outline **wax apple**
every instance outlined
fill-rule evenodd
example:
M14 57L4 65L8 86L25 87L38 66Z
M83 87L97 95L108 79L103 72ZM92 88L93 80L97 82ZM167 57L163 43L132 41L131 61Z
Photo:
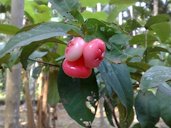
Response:
M71 77L78 78L87 78L91 75L92 71L93 70L89 68L84 65L84 60L82 55L78 60L74 61L69 61L66 59L64 60L62 66L64 73Z
M94 39L87 44L85 46L83 52L84 62L86 67L93 68L99 66L100 63L103 59L105 54L106 46L105 48L105 43L100 39L96 39L98 38Z
M69 42L67 47L65 51L65 58L69 61L76 61L77 60L82 56L83 50L86 44L84 40L80 37L76 37L74 38Z

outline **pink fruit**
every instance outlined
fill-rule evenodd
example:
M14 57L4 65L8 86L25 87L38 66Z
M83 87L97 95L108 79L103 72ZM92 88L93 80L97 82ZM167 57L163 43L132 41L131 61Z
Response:
M76 37L74 38L69 42L67 47L65 51L65 58L69 61L75 61L81 57L83 52L83 50L86 44L84 40L80 37Z
M77 60L75 61L70 61L66 59L64 60L62 66L64 73L71 77L78 78L87 78L91 75L92 71L93 70L89 68L84 65L84 60L82 56Z
M100 39L96 39L98 38L94 39L87 44L85 46L83 52L84 62L86 67L93 68L99 66L100 62L103 60L105 53L106 47L104 42Z

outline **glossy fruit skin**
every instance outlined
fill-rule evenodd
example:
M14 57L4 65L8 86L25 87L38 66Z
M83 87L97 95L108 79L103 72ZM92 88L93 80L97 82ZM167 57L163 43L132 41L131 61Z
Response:
M103 59L105 55L105 53L106 47L104 42L100 39L96 38L97 39L94 39L87 44L85 46L83 52L83 54L85 66L91 68L98 67L100 63Z
M74 61L69 61L66 59L64 60L62 66L64 73L71 77L76 78L87 78L91 75L92 71L92 69L87 67L84 65L84 60L82 55L78 60Z
M69 61L75 61L79 59L82 55L84 47L85 47L86 43L81 37L76 37L74 38L69 42L67 47L65 51L65 58Z

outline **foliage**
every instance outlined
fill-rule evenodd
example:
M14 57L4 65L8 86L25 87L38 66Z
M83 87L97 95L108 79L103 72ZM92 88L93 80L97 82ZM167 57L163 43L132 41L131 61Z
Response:
M145 1L146 5L144 7L136 5L134 0L102 0L98 1L82 0L50 0L53 9L55 13L47 6L47 1L38 2L26 0L25 9L25 14L27 17L27 25L20 29L10 25L4 24L0 24L0 33L14 35L0 52L0 64L2 69L10 68L15 64L20 62L25 70L35 61L41 60L44 65L37 68L38 72L33 75L37 76L44 67L53 66L53 71L50 70L49 84L48 103L53 105L61 101L69 115L77 122L84 127L90 127L94 119L96 113L98 101L101 96L105 98L104 106L108 121L113 126L116 124L121 127L126 128L131 125L134 117L134 108L139 122L133 126L145 128L150 127L155 127L161 117L167 125L171 127L171 110L170 103L171 87L170 83L171 75L171 54L170 44L171 40L170 14L159 14L155 16L151 16L151 7L149 1ZM62 71L61 64L64 58L64 51L68 41L75 36L79 36L89 41L95 38L101 38L106 44L106 51L105 58L98 68L95 68L92 76L86 79L78 79L69 77ZM122 11L129 15L122 18L123 24L118 26L118 14ZM95 7L97 3L101 3L102 10L98 13ZM127 8L132 5L134 17L130 17L130 10ZM114 111L117 107L120 120L116 119ZM59 18L54 22L48 21L55 17ZM87 7L92 9L93 12L86 10ZM34 13L36 9L38 13Z

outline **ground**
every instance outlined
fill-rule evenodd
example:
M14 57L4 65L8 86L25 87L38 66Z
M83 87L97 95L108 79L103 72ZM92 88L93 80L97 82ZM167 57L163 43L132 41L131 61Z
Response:
M61 104L60 103L57 107L57 111L58 119L56 122L56 128L83 128L75 122L75 121L70 118ZM112 127L111 127L105 117L104 122L101 122L100 114L99 113L99 109L98 112L97 112L95 120L93 121L92 128L114 128ZM21 119L20 120L22 127L23 128L27 128L26 125L27 118L26 115L26 109L24 109L24 106L21 106L20 109L20 115ZM2 105L0 107L0 128L4 128L4 111L5 107L6 106ZM158 128L170 128L168 127L164 124L162 120L160 120L160 121L157 125ZM134 122L135 124L137 121L135 117Z

